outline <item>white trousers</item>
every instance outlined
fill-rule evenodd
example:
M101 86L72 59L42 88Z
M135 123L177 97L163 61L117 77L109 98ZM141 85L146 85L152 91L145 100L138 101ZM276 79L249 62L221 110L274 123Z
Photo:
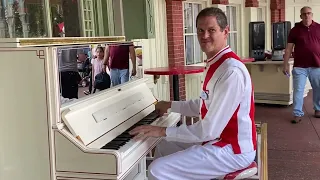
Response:
M232 172L248 167L254 160L256 152L245 153L241 154L234 154L230 144L222 148L221 147L213 146L210 142L204 145L190 144L175 142L170 142L163 139L156 148L155 155L155 160L150 164L149 169L148 180L208 180L220 177Z

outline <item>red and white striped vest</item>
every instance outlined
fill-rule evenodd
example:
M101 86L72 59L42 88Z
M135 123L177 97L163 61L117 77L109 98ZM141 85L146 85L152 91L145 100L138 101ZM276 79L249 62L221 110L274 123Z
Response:
M256 136L256 129L254 119L255 106L254 103L254 95L253 86L251 82L251 78L247 69L243 69L245 73L245 78L250 80L249 84L252 88L251 87L251 92L246 92L243 99L238 106L236 110L233 114L227 125L222 132L218 141L213 143L213 145L221 147L231 144L232 147L235 154L239 154L256 150L257 137ZM209 91L208 86L215 84L217 80L213 78L214 75L219 76L215 74L222 64L228 61L233 64L239 65L239 68L246 68L237 55L228 47L227 47L222 50L214 57L208 60L204 78L202 90L205 92ZM203 120L206 116L211 103L220 103L218 102L207 102L203 99L200 106L200 116ZM251 130L251 133L246 132ZM241 65L238 63L241 62ZM204 144L208 142L204 142ZM242 132L247 131L244 133Z

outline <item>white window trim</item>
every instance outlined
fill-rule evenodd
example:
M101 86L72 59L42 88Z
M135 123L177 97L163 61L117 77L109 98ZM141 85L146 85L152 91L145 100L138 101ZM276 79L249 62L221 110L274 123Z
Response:
M241 43L242 45L241 30L241 12L240 14L241 8L241 4L228 4L230 5L226 5L226 7L235 7L236 9L236 27L237 31L229 31L229 35L231 33L237 33L237 52L235 52L239 55L241 54L242 50ZM229 21L228 23L230 23Z
M271 29L271 24L269 23L270 21L270 13L269 15L270 11L268 14L268 4L264 2L260 2L258 8L261 9L262 9L262 21L266 22L265 23L265 49L267 50L271 48L271 38L269 41L269 37L268 35L272 32Z
M102 7L102 0L97 0L97 7L96 11L98 12L98 19L97 19L99 24L99 28L98 33L99 31L99 36L104 36L104 20L103 18L99 18L99 17L103 17L103 11L101 7Z
M266 8L268 7L264 6L261 6L257 7L257 15L258 16L258 9L261 9L262 17L262 18L263 19L259 20L258 17L257 18L258 21L263 21L266 22L267 18L266 17Z
M95 24L94 13L94 9L93 0L81 0L80 2L81 20L81 26L80 26L82 29L82 36L87 37L88 37L87 33L91 33L92 34L88 36L91 37L95 37ZM92 28L86 28L86 23L89 22L90 22ZM86 19L85 17L85 13L87 13L87 15L91 16L90 19ZM92 9L87 9L86 10L88 2L90 4L90 8Z
M183 30L184 49L184 65L189 66L203 66L205 65L204 61L206 58L205 52L204 54L202 51L201 49L202 55L202 62L191 64L187 65L186 56L185 38L185 36L190 35L195 35L197 37L197 33L184 33L184 29ZM202 9L201 10L209 6L209 4L210 4L208 0L197 0L199 1L193 0L187 0L183 2L183 14L182 12L183 20L183 29L184 27L185 22L184 11L184 4L187 3L191 3L198 4L202 5ZM196 41L193 43L199 43L197 38L195 38ZM195 52L195 45L193 48Z

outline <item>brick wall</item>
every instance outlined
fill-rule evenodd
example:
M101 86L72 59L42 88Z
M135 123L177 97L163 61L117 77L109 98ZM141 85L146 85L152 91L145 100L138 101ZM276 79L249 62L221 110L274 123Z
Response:
M259 3L258 0L246 0L245 3L245 7L259 7Z
M217 4L228 5L229 4L229 0L212 0L212 4Z
M167 27L168 49L168 55L169 67L176 67L185 65L184 58L184 38L183 29L184 31L183 22L183 0L166 0L166 7L167 23ZM179 85L180 97L179 95L180 100L185 100L186 98L185 81L185 76L181 75L180 77L179 75ZM173 100L172 81L172 79L170 79L170 99Z
M271 16L271 20L272 24L274 22L285 21L285 0L271 0L270 3Z

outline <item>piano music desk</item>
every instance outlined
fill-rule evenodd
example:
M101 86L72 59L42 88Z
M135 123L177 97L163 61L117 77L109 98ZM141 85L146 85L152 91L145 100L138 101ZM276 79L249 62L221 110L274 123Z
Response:
M180 66L176 67L161 67L155 68L145 69L144 73L150 75L154 75L154 80L155 84L160 75L167 75L172 76L172 81L173 93L174 101L179 101L179 75L193 74L197 73L201 73L203 72L205 67L203 66Z

